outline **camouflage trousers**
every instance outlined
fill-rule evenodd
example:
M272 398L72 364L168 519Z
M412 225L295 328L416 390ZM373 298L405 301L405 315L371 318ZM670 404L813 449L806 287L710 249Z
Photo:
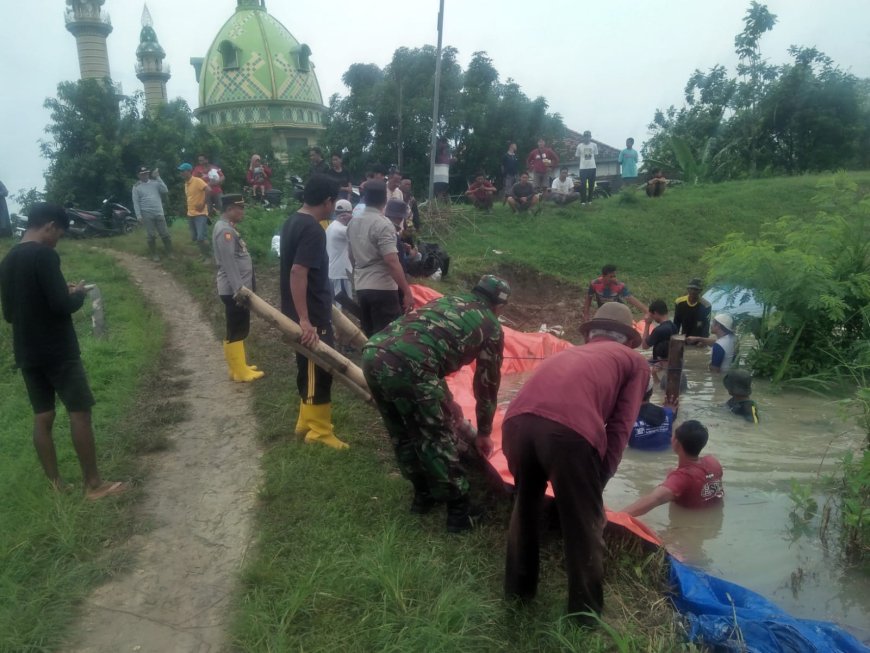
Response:
M434 499L448 501L468 494L469 485L457 453L452 418L448 410L452 397L443 379L423 369L414 362L375 347L366 347L363 351L363 371L373 398L382 417L394 449L399 469L404 477L412 482L417 492L430 494Z

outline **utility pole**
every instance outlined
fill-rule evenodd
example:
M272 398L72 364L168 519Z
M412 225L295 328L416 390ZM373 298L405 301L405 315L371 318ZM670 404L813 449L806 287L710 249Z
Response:
M443 21L444 9L444 0L439 0L439 9L437 25L438 36L437 40L434 97L433 106L433 121L430 148L430 170L428 196L429 207L432 206L434 195L434 172L436 149L437 130L439 114L439 104L442 50Z

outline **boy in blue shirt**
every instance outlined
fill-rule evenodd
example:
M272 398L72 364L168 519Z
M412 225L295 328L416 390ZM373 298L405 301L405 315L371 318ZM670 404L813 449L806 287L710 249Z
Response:
M626 140L626 148L621 151L618 156L618 162L621 167L621 174L623 182L627 182L631 183L636 181L637 175L638 152L633 149L634 141L633 137Z

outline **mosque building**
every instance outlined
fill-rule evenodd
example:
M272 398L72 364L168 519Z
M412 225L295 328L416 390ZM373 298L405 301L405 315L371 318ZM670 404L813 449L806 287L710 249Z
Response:
M266 11L265 0L237 0L237 9L216 35L205 57L191 59L199 85L199 108L194 112L202 122L212 128L239 125L271 129L274 148L280 151L292 151L315 144L324 129L325 109L308 45L299 43L283 25Z
M265 0L238 0L235 11L218 32L204 57L190 58L199 85L197 118L213 130L235 125L270 130L274 149L279 152L293 151L316 144L324 129L325 108L308 45L301 43L276 19L266 11ZM106 39L113 29L108 15L102 8L106 0L67 0L66 27L76 38L81 78L110 78ZM136 74L144 86L146 106L149 111L167 101L166 85L171 76L169 68L162 63L166 53L158 41L147 6L143 12L140 42L136 52Z

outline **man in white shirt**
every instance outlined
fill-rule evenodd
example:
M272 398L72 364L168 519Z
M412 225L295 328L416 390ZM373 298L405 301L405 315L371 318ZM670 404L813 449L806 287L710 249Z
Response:
M568 179L568 168L561 168L559 177L554 180L551 186L551 192L549 198L554 202L561 205L566 205L578 199L580 195L574 191L574 184L573 179Z
M334 219L326 229L326 248L329 261L329 277L333 291L333 297L337 297L342 291L349 297L353 296L350 278L352 267L348 252L347 226L352 217L352 206L348 200L343 199L336 202Z
M592 195L595 187L596 167L595 156L599 154L597 144L591 141L591 132L587 130L583 134L582 139L575 151L575 155L579 162L580 196L581 206L592 202Z

